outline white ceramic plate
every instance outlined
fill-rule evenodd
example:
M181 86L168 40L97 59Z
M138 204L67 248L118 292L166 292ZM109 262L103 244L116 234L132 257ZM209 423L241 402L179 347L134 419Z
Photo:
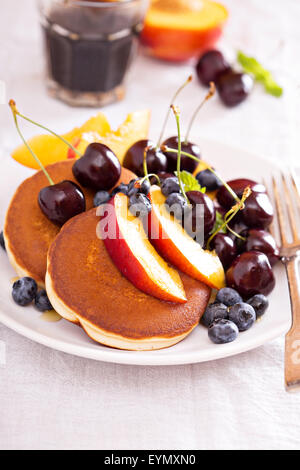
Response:
M215 345L208 339L206 327L198 326L190 336L176 346L159 351L139 352L122 351L108 348L94 343L80 328L62 320L56 323L49 323L41 320L41 315L32 307L23 308L16 305L11 298L11 280L15 275L9 264L6 254L0 249L0 321L7 326L20 334L46 346L75 355L101 361L141 365L169 365L191 363L213 360L241 353L259 346L285 333L289 330L291 322L290 308L287 283L283 267L278 264L275 270L277 285L270 297L270 306L266 315L250 330L240 334L235 342L225 345ZM261 175L270 175L275 169L269 161L244 151L214 142L201 142L204 158L222 173L227 180L236 177L246 177L259 180ZM5 157L5 170L0 175L1 198L0 209L0 216L3 221L8 202L18 184L32 172Z

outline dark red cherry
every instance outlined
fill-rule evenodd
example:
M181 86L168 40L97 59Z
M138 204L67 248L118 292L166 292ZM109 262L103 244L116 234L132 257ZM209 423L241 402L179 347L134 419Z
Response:
M39 192L38 201L40 207L45 216L54 223L61 226L71 218L85 211L86 209L86 204L85 197L80 187L76 183L66 180L60 183L45 187Z
M248 228L244 222L239 218L238 218L235 216L230 222L228 225L234 232L241 236L246 237L248 229ZM236 241L237 238L232 232L228 231L228 236L233 239L232 240ZM239 214L240 213L236 214L239 215Z
M215 250L222 263L225 270L227 270L235 259L237 255L237 249L234 241L226 234L219 232L213 239L211 243L211 247Z
M245 249L245 243L249 228L246 226L239 216L241 212L237 212L239 213L232 219L232 221L227 225L237 234L241 236L239 237L234 234L229 230L228 231L228 235L234 242L236 246L237 252L239 254L245 251L250 251Z
M228 181L227 183L233 190L239 198L241 198L245 189L249 186L253 192L260 193L265 193L266 191L265 186L252 180L244 178L239 178L241 179L236 179ZM217 199L220 205L226 209L230 209L235 203L234 199L224 185L219 190L217 194Z
M106 145L99 143L91 143L86 149L84 155L73 164L73 172L74 176L81 185L98 191L101 190L109 190L116 184L120 177L121 173L121 166L117 157Z
M239 73L232 71L228 71L227 73L221 74L218 78L216 82L217 89L220 97L224 104L229 107L233 107L243 102L249 95L252 90L253 86L253 80L251 76L247 74L243 73Z
M266 193L252 193L245 202L245 208L241 212L242 219L245 224L249 227L254 228L266 228L272 223L274 215L274 210L270 200Z
M210 82L216 82L217 79L222 73L227 72L231 69L229 65L220 51L214 50L210 50L203 54L198 62L196 67L197 75L200 81L203 85L208 86Z
M264 230L258 229L250 229L248 232L247 239L244 246L245 251L254 251L252 250L259 251L265 253L268 258L272 267L279 259L279 250L277 246L276 242L273 237L270 233Z
M273 289L275 285L275 280L270 263L266 255L258 251L249 251L238 256L227 271L226 276L227 286L236 289L245 300L256 294L268 295Z
M201 158L201 153L199 148L196 144L189 142L181 142L181 150L191 154L199 159ZM185 170L191 173L193 173L197 166L198 162L184 155L181 155L181 170ZM178 153L164 152L167 158L167 172L173 172L177 170L177 161ZM176 150L178 149L178 138L176 135L165 140L163 144L164 145Z
M163 152L150 140L140 140L135 143L130 147L126 153L123 163L124 167L130 170L139 176L144 176L144 169L143 165L144 157L144 152L146 147L150 147L147 153L147 167L148 173L155 173L155 174L166 171L167 165L167 159Z
M191 234L191 230L198 235L203 235L204 240L209 234L214 226L216 218L216 211L213 202L206 194L199 191L190 191L186 193L189 200L192 205L192 210L188 214L186 219L187 231Z

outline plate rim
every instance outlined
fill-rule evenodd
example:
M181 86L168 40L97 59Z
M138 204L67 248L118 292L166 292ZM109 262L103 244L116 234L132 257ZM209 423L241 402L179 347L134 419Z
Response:
M287 323L284 327L281 325L273 329L264 336L264 340L257 343L256 337L250 337L240 343L231 343L223 345L216 345L216 348L208 350L203 355L203 350L188 352L182 352L167 356L160 356L154 353L161 351L127 351L110 348L98 350L89 348L85 346L74 345L65 341L49 337L17 322L14 318L7 321L7 317L0 309L0 322L10 329L30 340L49 348L79 357L98 361L118 364L156 366L162 366L192 364L217 360L237 355L257 348L267 343L288 332L291 325ZM219 355L214 352L220 350Z

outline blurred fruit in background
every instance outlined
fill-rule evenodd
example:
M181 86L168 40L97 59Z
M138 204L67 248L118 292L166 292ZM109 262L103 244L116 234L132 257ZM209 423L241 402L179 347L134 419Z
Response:
M197 57L206 50L214 46L222 33L223 27L228 17L228 11L223 5L209 0L152 0L150 7L146 16L144 28L142 32L141 39L142 43L150 54L158 58L166 60L179 62L188 60Z

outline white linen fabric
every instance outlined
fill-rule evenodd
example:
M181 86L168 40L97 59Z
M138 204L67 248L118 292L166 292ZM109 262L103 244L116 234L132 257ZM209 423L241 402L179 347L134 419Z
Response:
M265 449L298 449L300 444L300 395L285 393L283 385L283 337L255 350L235 357L204 364L166 367L138 367L99 363L67 355L36 344L0 325L0 340L6 344L6 365L0 364L0 449ZM246 103L235 109L229 110L223 107L218 99L212 100L199 117L194 131L202 138L213 139L249 150L286 164L292 162L299 165L299 95L300 91L299 28L300 4L298 0L270 0L263 2L259 0L222 0L230 9L230 19L220 46L231 56L237 48L254 55L273 71L285 90L283 98L279 100L265 94L259 85ZM88 118L94 112L88 109L74 109L50 98L45 93L40 33L35 0L0 0L0 79L6 83L6 103L12 96L24 112L60 131L66 131ZM152 111L152 136L157 137L171 94L193 69L191 65L169 65L140 55L129 74L127 99L104 109L115 128L130 110L150 107ZM3 169L11 149L19 142L7 106L1 105L0 110L0 162ZM195 80L178 101L182 109L182 121L185 126L192 111L205 92ZM37 130L24 125L28 136L33 135ZM170 120L168 134L175 133L174 121ZM4 214L0 212L0 222L3 223Z

